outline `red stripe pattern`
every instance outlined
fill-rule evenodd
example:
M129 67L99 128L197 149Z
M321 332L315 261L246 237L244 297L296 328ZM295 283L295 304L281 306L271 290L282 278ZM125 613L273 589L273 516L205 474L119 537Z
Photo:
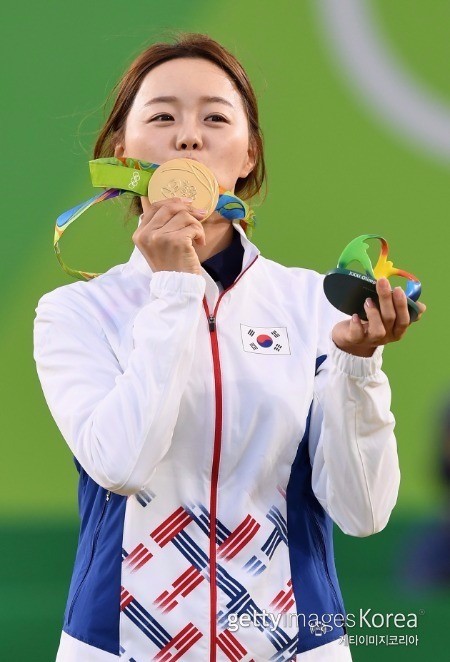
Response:
M292 584L292 580L289 580L287 583L288 590L281 590L276 596L270 605L274 610L278 612L283 613L287 612L293 605L295 601L293 591Z
M227 560L232 558L238 554L248 543L255 535L260 527L260 524L248 514L247 516L241 523L218 548L218 556Z
M190 623L177 635L158 653L154 656L153 660L156 662L173 662L177 660L203 636L201 632L191 623Z
M150 533L150 537L161 547L165 546L182 530L187 527L192 520L190 516L181 505L176 511L162 522L154 531Z
M199 584L204 580L204 578L197 569L191 566L172 584L173 588L173 592L165 591L155 600L154 604L158 606L164 613L171 611L179 602L175 599L179 596L185 597Z
M120 604L120 610L123 611L130 603L134 598L133 597L122 585L121 589Z
M247 651L233 634L229 630L225 630L218 635L217 639L217 643L219 647L231 662L238 662L244 658L247 654Z
M145 565L152 557L151 552L141 543L136 546L124 560L122 566L132 572L135 572Z

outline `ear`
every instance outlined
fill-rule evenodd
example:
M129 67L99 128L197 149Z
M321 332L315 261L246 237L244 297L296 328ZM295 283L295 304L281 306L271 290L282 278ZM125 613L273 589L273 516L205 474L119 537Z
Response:
M123 146L121 143L117 143L117 144L114 149L114 157L118 158L119 157L123 157L124 155L124 151L125 151Z
M250 145L247 152L247 158L245 162L241 171L240 178L246 178L250 173L253 169L256 163L256 151L253 145Z

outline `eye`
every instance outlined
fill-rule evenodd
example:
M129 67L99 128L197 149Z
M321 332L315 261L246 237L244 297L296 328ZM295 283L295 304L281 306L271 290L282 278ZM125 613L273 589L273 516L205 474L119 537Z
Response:
M228 121L225 118L219 115L214 114L207 117L209 117L219 118L220 121L224 122Z
M173 119L171 115L167 114L161 114L157 116L148 121L153 121L158 119L162 117L167 117L165 118Z

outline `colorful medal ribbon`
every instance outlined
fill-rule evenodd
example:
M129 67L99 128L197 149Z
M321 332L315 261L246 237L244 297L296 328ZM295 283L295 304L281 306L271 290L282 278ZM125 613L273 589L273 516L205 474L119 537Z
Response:
M94 205L124 194L131 196L135 195L146 196L150 179L160 164L150 163L131 158L106 157L89 161L92 186L106 188L100 193L61 214L56 221L54 239L54 248L56 256L62 268L68 275L81 280L90 280L102 274L72 269L63 262L59 247L59 240L68 226ZM251 239L253 228L257 225L253 210L242 200L233 193L219 186L219 197L215 210L231 222L238 219L248 238Z

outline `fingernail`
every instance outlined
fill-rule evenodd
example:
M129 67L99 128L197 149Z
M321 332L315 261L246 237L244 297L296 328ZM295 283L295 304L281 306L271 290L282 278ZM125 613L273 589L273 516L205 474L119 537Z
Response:
M195 209L195 211L198 211L196 212L204 214L208 211L205 209Z
M356 323L358 322L359 318L360 317L356 314L353 314L352 317L352 321Z
M373 305L372 299L371 298L367 298L364 305L367 307L372 307Z
M191 202L195 199L191 197L181 197L180 199L185 202Z

